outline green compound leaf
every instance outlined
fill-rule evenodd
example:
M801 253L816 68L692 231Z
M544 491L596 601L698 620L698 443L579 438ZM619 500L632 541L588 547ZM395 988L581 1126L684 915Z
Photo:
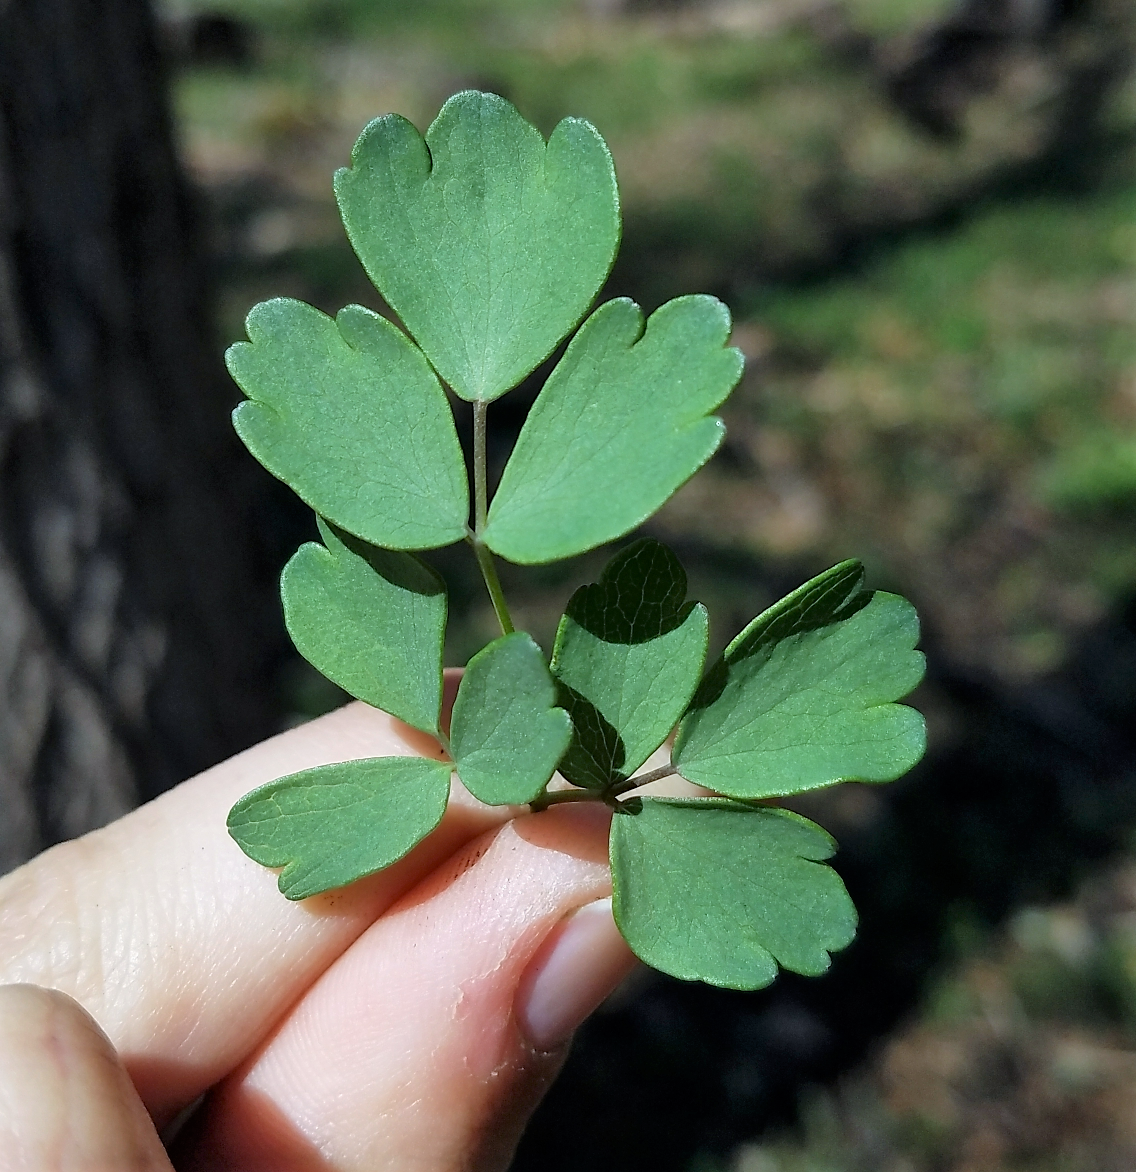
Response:
M353 149L351 166L336 172L335 189L346 231L366 271L447 383L464 399L490 401L522 381L580 321L611 269L620 236L618 196L612 159L601 137L588 122L569 118L558 124L548 142L504 98L470 91L450 97L423 139L411 123L393 114L368 124Z
M298 900L345 885L388 866L404 856L439 824L448 800L451 764L418 757L385 757L325 765L281 778L242 797L231 809L227 824L230 833L244 852L263 866L284 867L277 885L288 899Z
M412 554L373 547L318 520L323 545L312 542L301 547L285 566L280 583L286 626L298 651L320 672L354 696L430 734L438 734L442 688L442 656L448 601L442 578Z
M837 873L821 863L835 852L835 842L820 827L789 811L740 805L719 799L643 799L641 813L614 817L610 845L615 919L630 947L645 963L676 977L741 990L760 989L773 981L779 966L804 975L818 975L829 969L830 953L845 947L855 937L856 911Z
M742 374L743 360L739 350L724 347L731 329L728 309L711 296L697 295L675 299L653 313L645 326L640 308L626 298L605 303L581 327L537 398L522 429L489 512L485 542L500 555L523 565L567 558L627 533L658 509L717 449L725 433L721 420L707 414L723 402Z
M516 631L492 642L469 661L454 704L451 733L451 751L460 779L475 797L489 804L529 803L536 798L551 778L573 735L569 715L556 705L556 689L539 647L526 633Z
M573 741L559 768L562 775L578 786L600 789L631 775L666 738L687 706L698 683L707 649L709 620L703 605L685 601L687 576L672 551L654 539L643 539L622 550L605 568L598 583L581 587L572 597L558 629L551 669L561 686L560 701L573 719Z
M281 298L256 305L246 320L250 341L231 346L226 356L230 373L249 398L234 411L234 427L252 454L320 514L351 533L376 545L394 549L424 549L447 545L464 538L469 510L465 464L447 398L421 352L393 324L360 306L347 306L334 320L302 302Z
M731 797L749 799L798 793L844 780L883 782L900 777L922 757L926 745L924 718L910 707L892 703L917 686L924 672L924 656L913 649L920 633L915 609L898 595L862 591L863 571L859 562L849 560L814 578L755 619L730 645L700 687L678 731L671 759L685 778Z

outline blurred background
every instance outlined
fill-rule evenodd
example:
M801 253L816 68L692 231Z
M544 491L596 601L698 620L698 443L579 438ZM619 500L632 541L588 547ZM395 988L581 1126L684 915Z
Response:
M625 208L624 246L604 296L631 295L649 311L677 293L711 291L731 305L748 372L726 408L725 449L647 527L678 551L713 619L716 647L788 588L845 556L864 558L873 585L905 592L923 615L930 675L913 700L928 717L932 750L917 771L891 787L843 786L797 803L841 840L837 863L862 913L862 934L823 980L784 977L763 993L738 995L642 973L591 1021L517 1154L517 1172L1120 1172L1136 1167L1136 7L1127 0L221 0L0 0L0 869L108 819L238 748L343 700L287 647L275 592L279 567L314 529L308 512L238 448L226 418L238 396L219 360L253 302L276 294L301 297L332 313L350 300L383 310L340 230L329 179L367 120L393 109L425 128L449 93L475 86L505 95L546 133L568 113L593 120L614 154ZM570 591L596 574L609 552L503 576L518 618L547 648ZM495 632L475 569L458 549L433 556L452 588L448 662L461 663ZM544 371L491 412L491 457L500 469Z

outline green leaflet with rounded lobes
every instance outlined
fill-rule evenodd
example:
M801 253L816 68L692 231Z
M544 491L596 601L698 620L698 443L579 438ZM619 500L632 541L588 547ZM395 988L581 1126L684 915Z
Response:
M774 981L778 966L805 975L818 975L829 969L830 953L843 948L855 937L856 912L838 874L822 862L832 856L836 845L824 830L792 812L714 799L661 799L644 797L638 814L617 814L613 819L610 843L614 918L633 951L647 964L673 976L740 990L758 989Z
M536 399L505 468L489 512L484 539L493 550L511 561L526 564L550 562L577 554L628 533L658 509L718 449L725 427L711 412L723 402L743 373L741 352L726 346L731 327L728 309L713 297L699 295L677 298L656 310L645 324L639 307L625 298L604 303L580 328Z
M256 305L247 317L248 342L232 345L225 356L231 375L249 398L234 410L234 427L252 454L321 515L353 535L385 548L407 550L441 547L465 537L469 507L465 462L446 395L422 353L391 322L360 306L347 306L334 320L303 302L281 298Z
M451 722L450 747L460 779L475 797L489 804L520 804L533 801L546 786L569 743L573 729L567 712L556 706L556 689L538 645L524 632L512 632L492 642L469 661L455 700Z
M448 99L424 137L404 118L389 114L367 125L354 147L350 166L335 173L335 191L347 233L366 271L445 381L464 399L490 401L524 380L581 320L611 269L620 236L619 204L613 163L604 141L589 123L569 117L558 125L547 142L504 98L468 90Z
M402 756L357 760L321 766L279 779L248 793L233 806L228 817L228 831L245 853L264 866L284 868L278 880L279 890L289 899L298 900L343 886L386 867L404 856L439 824L448 800L452 764L419 757Z
M916 710L894 702L916 687L924 672L924 656L914 649L920 633L914 608L899 596L862 590L863 571L859 563L850 560L816 577L759 616L731 643L700 686L677 732L671 759L684 778L733 798L750 799L793 794L843 781L883 782L900 777L922 757L926 746L925 721Z
M323 545L308 542L291 557L281 576L281 592L286 626L298 651L319 671L350 694L430 734L438 734L442 689L442 659L447 610L446 586L436 572L410 553L379 549L318 520Z
M599 790L632 774L667 737L684 711L698 683L707 649L709 620L703 605L685 601L687 577L675 555L664 545L648 537L625 547L605 568L598 583L581 587L573 596L560 623L550 669L560 685L560 701L573 718L573 741L559 767L562 774L576 785Z

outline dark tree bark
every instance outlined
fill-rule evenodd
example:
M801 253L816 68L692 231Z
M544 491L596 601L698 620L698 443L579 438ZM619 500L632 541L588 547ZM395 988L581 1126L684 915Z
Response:
M266 733L272 721L266 678L276 622L250 517L259 480L232 437L227 418L235 393L219 364L208 321L206 270L192 202L175 159L154 25L146 0L0 0L0 872L48 845L91 829Z

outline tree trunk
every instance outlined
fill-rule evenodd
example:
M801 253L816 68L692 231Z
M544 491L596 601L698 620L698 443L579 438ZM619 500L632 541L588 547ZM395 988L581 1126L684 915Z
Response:
M268 732L272 718L265 678L278 644L264 555L253 539L252 508L263 484L233 439L227 416L235 393L218 362L209 324L204 261L193 206L175 160L153 20L145 0L0 0L0 872L50 844L89 830Z

